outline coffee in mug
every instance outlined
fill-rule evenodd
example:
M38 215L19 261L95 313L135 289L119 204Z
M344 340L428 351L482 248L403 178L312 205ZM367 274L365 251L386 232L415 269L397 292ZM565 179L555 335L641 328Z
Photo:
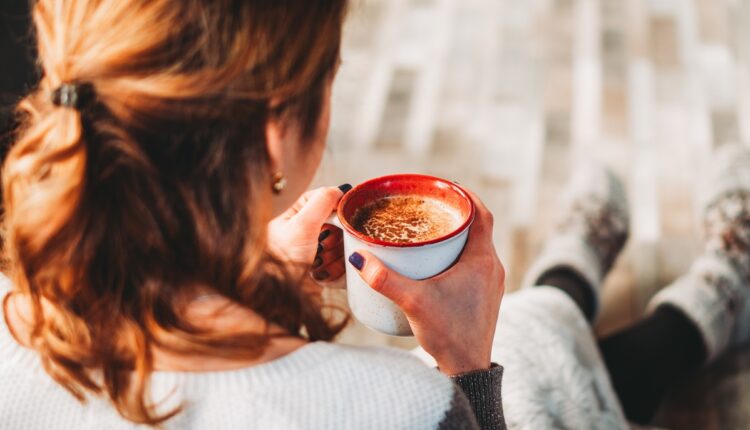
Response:
M411 243L427 241L446 235L460 226L462 221L461 211L447 204L431 197L416 195L398 195L378 199L356 210L351 221L352 226L361 233L378 240L395 243Z

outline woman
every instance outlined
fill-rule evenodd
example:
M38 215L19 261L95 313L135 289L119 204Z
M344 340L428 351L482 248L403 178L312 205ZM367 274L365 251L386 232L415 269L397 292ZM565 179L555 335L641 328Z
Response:
M307 272L320 281L342 275L341 233L322 225L349 185L304 193L320 161L328 124L330 89L338 58L345 0L250 1L236 0L39 0L34 10L43 78L39 88L21 103L23 127L4 167L5 256L11 281L0 286L5 324L0 329L0 412L3 429L132 428L140 424L177 428L489 429L506 427L500 400L502 369L490 360L505 364L505 410L510 428L627 429L626 419L648 422L670 384L750 337L750 150L734 147L719 153L704 201L707 247L687 274L657 295L645 320L597 343L588 324L595 318L601 283L625 242L628 230L628 210L621 184L603 169L579 170L561 224L530 272L526 288L508 298L495 332L505 275L492 244L492 217L476 196L477 216L461 259L449 271L426 281L412 281L390 271L372 255L361 250L346 258L373 288L395 301L406 312L425 359L434 360L440 372L423 365L412 355L384 348L356 348L330 344L347 319L324 305Z
M303 194L319 165L328 128L331 84L337 66L345 0L248 1L240 0L40 0L33 9L43 79L19 107L23 126L4 166L5 252L10 283L2 287L4 324L0 334L0 414L3 428L131 428L139 424L181 428L369 428L410 429L497 428L503 426L499 395L502 369L489 361L505 274L491 243L492 218L475 196L478 212L465 252L456 267L428 282L430 288L405 288L398 297L422 346L436 361L441 372L424 366L414 356L393 350L345 347L329 343L347 321L322 303L319 288L308 278L335 278L343 272L341 233L322 226L348 186L325 188ZM400 280L364 251L350 259L376 289Z

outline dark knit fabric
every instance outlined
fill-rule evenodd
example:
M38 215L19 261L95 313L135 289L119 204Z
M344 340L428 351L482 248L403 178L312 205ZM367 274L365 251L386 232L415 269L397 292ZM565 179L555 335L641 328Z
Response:
M479 426L482 430L497 429L506 430L502 404L501 391L503 367L493 363L491 369L477 371L455 376L451 378L466 396L473 411ZM441 425L440 430L472 428L471 427L449 426L445 427ZM451 416L455 413L452 408L446 415L446 420L451 419L455 421L456 417Z
M540 286L552 286L562 290L568 294L580 308L588 322L592 321L596 307L596 300L593 291L593 287L587 283L585 279L573 270L565 267L554 269L542 275L535 285Z
M649 424L656 413L666 393L676 383L702 366L705 361L707 354L700 332L691 320L679 310L668 305L663 305L643 320L600 341L599 346L604 360L610 373L613 386L622 404L625 414L630 421L643 425Z
M438 426L438 430L475 430L480 429L470 403L461 389L455 385L453 396L448 410L446 411L445 416Z

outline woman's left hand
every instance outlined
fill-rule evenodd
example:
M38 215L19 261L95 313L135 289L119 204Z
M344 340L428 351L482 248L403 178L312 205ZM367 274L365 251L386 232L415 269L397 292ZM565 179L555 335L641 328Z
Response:
M288 261L311 267L311 272L314 279L326 282L335 281L343 275L345 270L343 243L343 235L341 229L324 223L335 209L340 199L344 194L341 189L347 189L343 187L324 187L309 191L302 195L296 203L282 214L270 222L268 228L268 239L269 247L275 254Z

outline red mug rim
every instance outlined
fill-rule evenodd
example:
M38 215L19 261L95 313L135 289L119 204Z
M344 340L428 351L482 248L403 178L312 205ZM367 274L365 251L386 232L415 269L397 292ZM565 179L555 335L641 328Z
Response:
M455 183L441 178L428 175L418 174L397 174L383 176L371 179L355 186L342 197L337 206L337 217L345 230L350 234L362 241L370 244L388 247L401 248L421 247L427 245L443 242L460 234L470 226L474 221L476 209L474 202L466 191L459 185ZM389 180L394 181L403 180L405 179L414 179L435 182L439 182L446 185L452 190L469 202L469 214L461 225L449 233L426 241L402 243L385 241L368 236L356 230L343 215L344 208L350 198L363 189L374 184L384 182Z

